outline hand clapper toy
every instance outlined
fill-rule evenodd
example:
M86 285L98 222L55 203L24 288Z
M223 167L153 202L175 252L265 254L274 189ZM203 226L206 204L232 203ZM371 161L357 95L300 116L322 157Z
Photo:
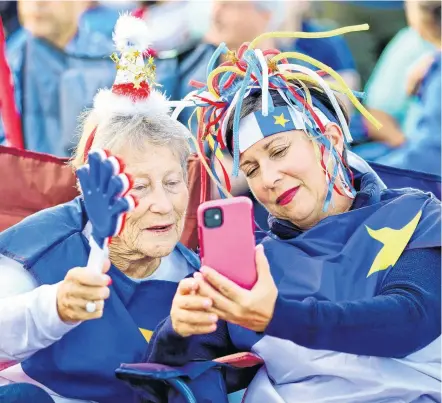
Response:
M89 268L101 272L104 262L108 255L108 247L111 237L117 236L122 232L127 212L133 210L136 206L136 201L132 196L127 194L133 185L129 176L123 172L124 168L123 162L105 150L93 150L88 155L88 163L77 170L76 174L80 184L88 217L92 225L92 231L89 242L91 249L87 266Z

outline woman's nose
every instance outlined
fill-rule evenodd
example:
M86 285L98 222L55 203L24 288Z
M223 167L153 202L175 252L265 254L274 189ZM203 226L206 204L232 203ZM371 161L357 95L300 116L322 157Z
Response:
M150 210L155 213L162 214L169 214L173 209L173 205L170 199L168 194L163 187L159 186L150 194Z
M267 164L269 165L263 166L261 168L261 178L263 187L267 189L271 189L275 187L278 182L281 178L281 174L279 170L271 164Z

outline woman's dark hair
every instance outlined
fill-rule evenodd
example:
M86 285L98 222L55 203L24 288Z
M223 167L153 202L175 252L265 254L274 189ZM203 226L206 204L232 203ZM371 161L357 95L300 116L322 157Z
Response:
M240 118L241 119L250 114L261 110L262 106L262 97L261 92L254 93L245 98L242 104ZM316 87L307 85L311 95L324 106L333 117L338 121L339 121L338 117L327 95ZM233 132L234 110L233 110L229 118L226 129L226 144L230 153L233 154L233 144L232 140L233 136ZM270 91L274 106L284 106L286 103L279 93L275 90ZM342 111L346 121L349 123L349 115L343 103L337 98L338 103Z

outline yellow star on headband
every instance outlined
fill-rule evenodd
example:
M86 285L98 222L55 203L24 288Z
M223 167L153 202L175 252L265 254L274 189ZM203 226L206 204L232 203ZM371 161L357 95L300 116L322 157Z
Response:
M371 229L366 226L368 232L371 237L384 245L375 258L367 275L367 277L376 272L388 269L390 266L394 266L398 260L411 238L418 224L422 214L420 210L415 217L407 224L404 227L397 230L387 227L376 230Z
M291 120L289 120L285 119L284 113L280 113L282 114L279 116L273 116L275 120L274 124L277 125L282 125L280 126L285 127L285 124Z

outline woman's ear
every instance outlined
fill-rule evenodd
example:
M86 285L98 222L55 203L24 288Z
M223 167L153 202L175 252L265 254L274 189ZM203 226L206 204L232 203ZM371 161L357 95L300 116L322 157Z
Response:
M341 129L336 123L330 122L326 125L325 130L325 135L331 142L334 148L338 151L340 155L342 155L344 148L344 139L343 134Z

